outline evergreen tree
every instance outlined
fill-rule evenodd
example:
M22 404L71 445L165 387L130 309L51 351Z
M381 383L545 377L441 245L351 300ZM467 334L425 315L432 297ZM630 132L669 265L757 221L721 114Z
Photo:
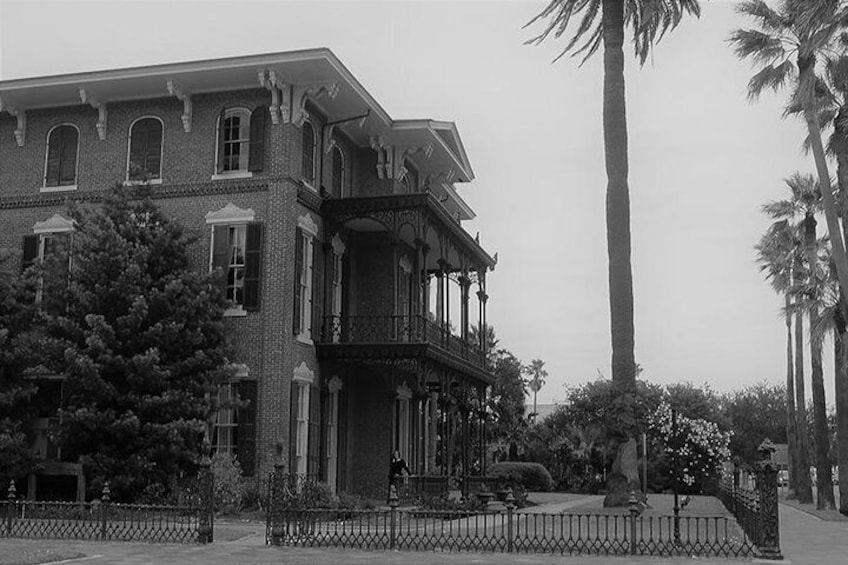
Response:
M207 426L217 404L216 388L230 376L222 315L227 303L213 275L200 275L189 267L189 247L193 240L178 223L167 218L140 189L132 201L125 188L115 187L98 206L71 206L70 214L76 225L72 240L70 276L65 283L64 309L46 316L46 331L50 337L43 350L43 365L66 377L59 429L56 436L66 459L82 461L90 490L97 492L108 479L114 497L120 500L163 491L179 476L192 473L202 452ZM47 275L58 272L45 266L45 288L58 285Z

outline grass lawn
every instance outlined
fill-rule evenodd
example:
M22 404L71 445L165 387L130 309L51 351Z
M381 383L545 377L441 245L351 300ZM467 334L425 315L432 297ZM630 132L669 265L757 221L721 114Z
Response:
M72 549L64 549L60 547L64 542L50 539L47 543L43 540L3 539L0 543L0 565L34 565L75 558L84 557L84 554Z
M817 510L815 503L803 504L794 499L787 499L783 493L781 493L780 500L781 503L805 512L826 521L848 522L848 516L841 515L838 510Z

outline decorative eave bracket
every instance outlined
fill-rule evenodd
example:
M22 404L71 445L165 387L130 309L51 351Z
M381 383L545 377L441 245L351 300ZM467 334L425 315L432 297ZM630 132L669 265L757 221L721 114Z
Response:
M306 105L309 98L317 99L325 96L331 99L335 99L339 91L339 85L336 81L303 85L295 85L292 90L291 122L296 126L301 127L308 117L308 113L306 109Z
M392 148L394 155L391 161L391 169L387 169L388 178L394 178L402 182L408 172L405 166L406 159L419 151L424 153L425 157L429 159L433 152L433 144L427 144L429 145L418 147L413 146L409 147L400 147L396 146Z
M26 124L26 110L11 107L0 98L0 112L5 111L16 118L17 122L14 134L18 147L23 147L25 142Z
M182 90L174 81L170 79L166 81L166 86L168 93L183 102L184 107L181 119L184 130L187 134L191 132L193 106L192 105L191 94Z
M258 73L258 79L261 86L268 89L271 94L271 102L269 109L273 126L282 122L288 124L290 116L291 99L289 85L284 81L282 76L283 75L272 69L270 70L260 70Z
M362 129L371 114L370 109L363 114L352 118L348 118L325 124L323 128L323 145L325 153L329 154L336 145L334 134L337 127L343 125L354 122L358 122L358 127Z
M385 175L387 158L387 154L391 153L390 147L387 143L385 137L382 135L375 135L370 138L371 147L377 154L377 159L376 172L379 179L383 179Z
M106 103L99 100L87 93L86 89L81 86L79 90L81 102L84 104L88 104L93 108L98 110L98 120L96 124L99 140L106 140L106 131L108 114L107 111Z

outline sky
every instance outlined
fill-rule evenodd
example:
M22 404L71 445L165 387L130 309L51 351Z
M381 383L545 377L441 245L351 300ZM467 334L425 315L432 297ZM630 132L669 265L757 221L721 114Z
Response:
M552 64L564 42L551 40L540 46L524 45L542 26L521 29L546 3L534 0L328 1L68 1L0 0L0 79L6 79L319 47L330 48L394 119L427 118L455 121L477 178L456 188L479 216L464 226L500 262L488 278L488 318L503 346L525 362L541 358L550 376L538 396L539 403L562 401L568 388L610 373L609 309L605 228L605 177L602 129L602 58L600 54L581 67L569 57ZM754 246L769 224L760 207L789 193L782 180L796 171L813 172L812 159L802 154L803 124L781 118L785 95L767 95L754 104L745 95L752 67L736 58L726 40L733 29L746 25L729 1L702 1L702 18L685 21L660 43L641 69L626 45L626 79L635 314L636 361L645 369L641 377L660 384L687 381L725 391L765 381L781 384L785 379L785 330L781 315L782 302L765 281L755 262ZM833 400L833 368L831 355L824 360L827 403Z

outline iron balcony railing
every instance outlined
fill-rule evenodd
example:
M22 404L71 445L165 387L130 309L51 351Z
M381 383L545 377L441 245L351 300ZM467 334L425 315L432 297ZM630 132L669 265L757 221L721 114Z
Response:
M425 344L434 345L481 368L484 364L484 356L478 344L455 335L446 327L419 315L409 316L334 316L325 316L321 339L323 343L358 344Z

